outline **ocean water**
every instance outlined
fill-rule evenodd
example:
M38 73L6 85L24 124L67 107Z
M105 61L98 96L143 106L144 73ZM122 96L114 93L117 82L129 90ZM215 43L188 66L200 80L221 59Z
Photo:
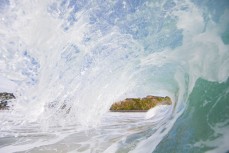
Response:
M102 152L113 153L164 153L168 152L177 153L203 153L229 153L229 127L229 6L229 0L216 1L208 0L164 0L160 1L148 0L109 0L105 1L97 0L48 0L44 1L30 0L0 0L0 90L14 92L17 99L11 102L11 110L0 111L0 152L67 152L71 153L80 152L98 153ZM170 96L174 102L171 106L157 107L145 113L109 113L109 107L116 101L129 97L142 97L147 95Z

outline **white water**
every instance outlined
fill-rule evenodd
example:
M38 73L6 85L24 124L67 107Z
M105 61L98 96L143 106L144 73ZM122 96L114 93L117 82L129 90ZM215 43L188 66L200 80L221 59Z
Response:
M0 76L0 81L1 87L0 88L0 92L6 92L13 93L14 92L16 88L16 84L11 81L8 80L8 79L1 77Z
M125 151L140 152L152 152L170 130L176 121L186 109L188 98L198 78L221 83L226 81L229 75L229 60L228 45L222 38L229 24L227 8L217 15L219 20L215 20L211 11L188 1L134 2L120 1L116 2L112 1L103 2L97 1L68 1L64 2L51 0L47 1L39 1L14 0L7 2L1 3L0 20L0 76L12 81L15 86L17 100L10 112L1 112L0 120L1 130L1 135L3 142L7 136L23 136L23 132L13 132L19 129L23 131L27 128L37 126L42 130L35 131L48 137L47 131L62 131L69 126L70 132L58 132L53 139L32 139L27 146L23 143L15 148L12 144L7 145L1 149L9 149L13 152L17 150L24 151L35 147L58 143L70 135L77 132L82 128L96 128L101 127L102 119L113 102L128 97L139 97L152 94L172 97L174 104L167 109L168 113L159 114L160 118L149 118L155 116L149 112L146 116L152 126L145 137L134 140L134 144L128 143L131 147ZM120 138L112 143L108 143L107 146L98 147L99 152L111 149L110 153L115 152L124 147ZM96 143L93 139L94 146L87 146L86 152L95 147ZM141 125L149 122L142 117ZM124 139L133 133L125 133ZM112 127L112 122L104 123ZM150 126L146 125L142 132L146 130ZM93 134L91 139L97 136ZM58 152L62 152L55 146ZM73 147L73 151L78 150Z

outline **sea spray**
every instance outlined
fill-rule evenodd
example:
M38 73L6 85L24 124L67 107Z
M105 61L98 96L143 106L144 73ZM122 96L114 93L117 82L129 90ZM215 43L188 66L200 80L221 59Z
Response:
M19 130L36 127L38 134L47 131L57 131L69 127L71 132L62 134L57 132L54 138L65 141L61 136L79 132L81 128L99 127L103 115L107 112L113 102L129 97L142 97L150 94L171 97L174 102L166 114L154 124L154 118L135 122L143 126L143 130L119 136L123 138L112 137L106 147L101 146L97 147L93 146L79 147L79 151L84 148L88 149L93 148L100 152L110 149L114 152L165 152L171 149L175 152L210 151L213 147L214 151L224 152L229 151L224 142L227 142L228 119L227 114L221 118L210 116L208 112L216 112L216 116L220 116L219 111L227 112L229 64L228 39L228 2L224 0L219 2L203 1L182 1L178 0L172 1L105 1L56 1L52 0L43 2L19 0L3 1L0 5L0 76L15 83L17 101L9 112L2 112L0 117L1 135L3 139L7 136L23 136L27 135ZM38 143L33 145L33 138L29 146L23 146L21 151L45 145ZM196 134L201 132L202 126L210 129L205 136ZM94 135L90 135L92 139L88 138L88 142L95 144ZM101 143L105 143L106 135L100 135ZM9 148L17 150L11 144L1 150ZM208 92L211 88L216 89L212 94ZM203 116L198 122L194 122L199 116ZM203 105L206 106L198 112L198 108ZM203 96L202 100L198 94L200 91ZM72 126L77 130L72 132ZM174 134L175 133L181 133L181 136ZM53 137L46 133L47 137ZM108 122L112 128L112 123ZM170 145L172 140L174 144Z

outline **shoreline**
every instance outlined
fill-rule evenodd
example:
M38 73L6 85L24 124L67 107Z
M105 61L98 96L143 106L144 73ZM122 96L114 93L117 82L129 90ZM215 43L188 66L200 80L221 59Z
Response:
M134 112L139 113L137 112L144 113L148 111L149 110L110 110L110 112L120 112L125 113L126 111L126 113L130 112Z

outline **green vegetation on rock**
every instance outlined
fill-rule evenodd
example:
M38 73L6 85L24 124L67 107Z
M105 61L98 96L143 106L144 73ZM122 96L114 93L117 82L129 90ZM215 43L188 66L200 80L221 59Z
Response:
M167 97L150 96L146 96L148 97L140 98L128 98L122 101L114 103L110 108L111 111L146 111L156 106L157 105L161 104L162 105L171 105L172 103L172 102L170 98L166 96Z

